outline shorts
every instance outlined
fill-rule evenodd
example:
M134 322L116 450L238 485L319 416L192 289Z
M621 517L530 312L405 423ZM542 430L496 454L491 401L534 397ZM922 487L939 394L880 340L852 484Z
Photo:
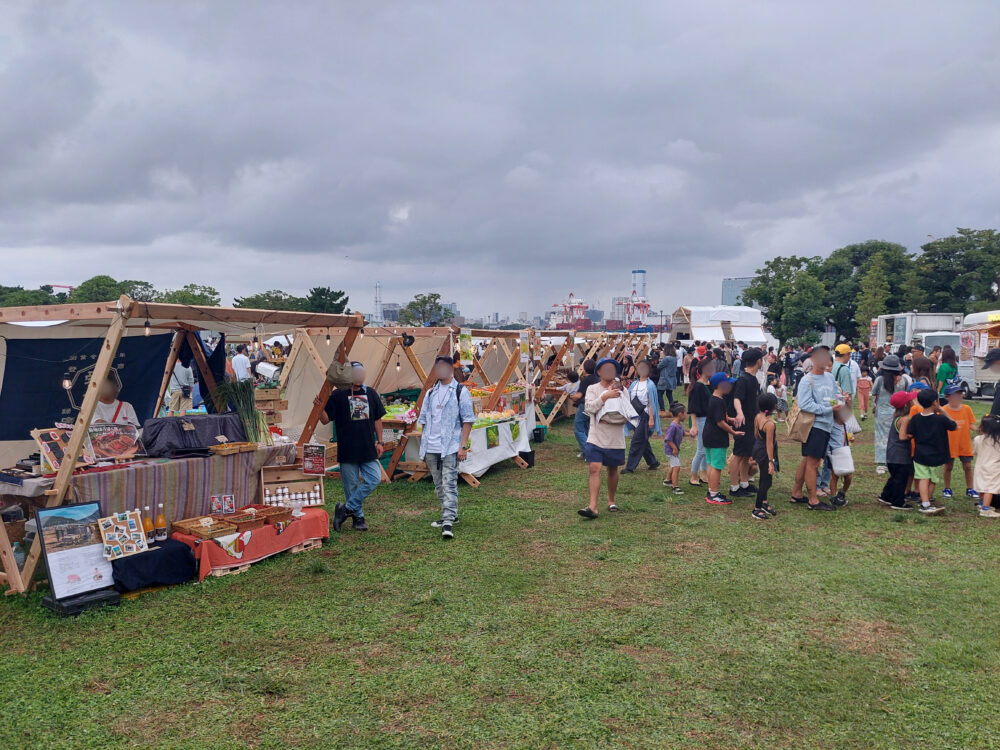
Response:
M822 459L826 456L830 437L829 433L813 426L811 429L806 442L801 445L801 456Z
M727 461L728 448L715 448L705 447L706 460L709 466L720 471L725 468Z
M752 454L754 440L752 432L752 429L748 429L748 424L744 424L742 429L746 432L743 436L735 437L733 441L733 455L743 458L749 458Z
M667 463L669 468L680 468L681 462L679 456L671 455L666 456Z
M170 393L169 410L172 412L184 412L193 408L193 400L191 396L185 398L181 390L178 389Z
M915 462L913 463L914 472L914 479L919 480L929 480L935 484L940 484L942 480L942 466L929 466Z
M606 467L619 467L625 465L626 462L624 449L604 449L592 444L587 443L585 447L585 458L588 463L599 463Z
M954 456L949 459L949 463L951 463L956 459L960 460L962 464L972 464L974 459L973 460L973 456L962 456L954 457Z

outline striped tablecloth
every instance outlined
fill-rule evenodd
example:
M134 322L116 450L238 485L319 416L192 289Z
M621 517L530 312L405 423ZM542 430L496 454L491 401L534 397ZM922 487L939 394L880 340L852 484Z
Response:
M295 462L296 447L293 443L272 446L261 446L256 451L203 458L158 459L112 470L75 476L73 482L76 492L74 502L98 501L104 515L149 506L155 518L158 503L164 503L164 513L168 522L209 514L211 495L234 494L238 507L257 501L261 466Z

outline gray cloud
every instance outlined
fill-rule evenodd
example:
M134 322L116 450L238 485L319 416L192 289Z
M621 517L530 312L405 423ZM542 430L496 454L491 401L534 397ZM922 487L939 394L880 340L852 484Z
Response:
M459 3L115 3L6 5L0 12L0 249L5 263L4 283L72 283L100 271L173 288L194 279L215 285L228 297L274 286L298 293L319 282L345 288L359 308L369 310L373 282L381 279L386 300L404 301L417 291L438 290L468 313L540 311L571 290L592 300L627 293L631 266L647 267L654 308L718 300L718 276L747 274L774 254L825 254L838 246L876 236L916 246L957 226L1000 226L1000 120L999 6L992 2L815 4L772 1L755 3L509 4Z

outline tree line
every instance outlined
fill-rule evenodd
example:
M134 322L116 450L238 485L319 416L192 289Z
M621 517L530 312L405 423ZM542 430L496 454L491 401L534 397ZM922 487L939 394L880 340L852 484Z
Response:
M26 289L21 286L0 286L0 307L57 304L71 302L102 302L114 300L124 293L137 301L210 306L220 306L221 294L209 285L188 284L178 289L159 290L150 282L135 280L117 280L107 275L98 275L82 282L71 291L58 291L51 286L43 285L36 289ZM339 314L348 312L348 296L340 290L319 286L310 289L307 295L299 297L280 290L270 290L234 299L234 307Z
M851 339L866 338L870 321L880 315L909 311L965 313L1000 308L1000 234L995 230L976 230L959 228L953 236L935 239L921 246L921 253L910 253L903 245L881 240L873 240L840 248L827 257L779 256L767 262L757 273L742 295L742 303L760 305L773 335L781 341L814 343L827 326L833 326L839 335Z

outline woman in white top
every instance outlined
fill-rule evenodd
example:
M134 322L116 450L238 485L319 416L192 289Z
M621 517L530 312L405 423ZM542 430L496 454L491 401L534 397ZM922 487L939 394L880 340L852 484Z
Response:
M130 403L117 399L121 388L120 382L114 374L109 374L105 381L100 385L99 398L92 420L92 424L101 423L130 424L138 428L140 425L134 409Z

